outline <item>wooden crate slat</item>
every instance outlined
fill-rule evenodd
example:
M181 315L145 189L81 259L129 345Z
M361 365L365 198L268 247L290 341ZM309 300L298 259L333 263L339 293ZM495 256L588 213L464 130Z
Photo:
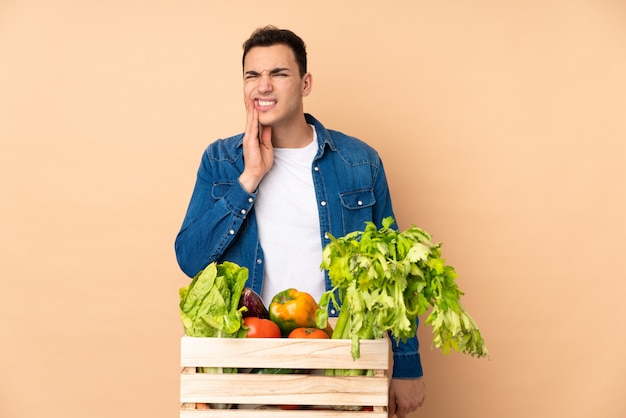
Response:
M291 411L287 410L255 410L250 409L246 410L180 410L180 418L211 418L222 417L226 418L230 417L265 418L387 418L387 411L342 411L320 410L295 410Z
M349 340L291 339L284 338L248 339L210 338L199 338L184 336L181 341L181 367L221 367L254 368L258 367L303 369L307 368L330 369L344 368L357 369L388 369L389 364L387 339L361 341L360 349L361 355L359 359L353 360L351 353L351 344Z
M338 405L359 405L386 406L388 400L387 396L388 380L386 376L377 377L373 376L337 376L282 374L267 375L249 374L217 374L195 373L195 374L181 374L181 401L187 403L201 402L206 403L256 404Z

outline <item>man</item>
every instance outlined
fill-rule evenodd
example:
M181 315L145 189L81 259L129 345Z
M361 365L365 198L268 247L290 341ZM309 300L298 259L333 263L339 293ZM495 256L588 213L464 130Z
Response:
M313 79L307 68L306 48L302 40L292 32L269 26L255 31L245 43L242 61L244 101L247 115L245 133L211 143L203 155L191 201L175 244L177 259L182 270L191 278L211 262L231 261L249 269L248 285L262 296L267 306L275 293L291 287L309 293L317 299L331 285L328 277L320 268L322 247L329 242L327 231L337 237L364 228L366 220L381 226L381 219L394 214L382 162L375 150L358 139L327 129L312 116L304 113L303 99L311 93ZM389 416L403 417L420 407L425 397L417 336L405 343L393 344L394 364L389 393Z

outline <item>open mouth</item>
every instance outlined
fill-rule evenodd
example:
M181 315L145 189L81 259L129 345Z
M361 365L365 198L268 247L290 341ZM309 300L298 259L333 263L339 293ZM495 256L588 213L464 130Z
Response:
M276 100L261 99L257 99L256 101L258 109L259 108L265 108L273 106L276 104Z

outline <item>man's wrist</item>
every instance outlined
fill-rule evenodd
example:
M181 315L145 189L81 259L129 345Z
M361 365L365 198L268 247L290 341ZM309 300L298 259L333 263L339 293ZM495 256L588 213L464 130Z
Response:
M249 193L252 194L255 192L260 182L260 180L248 176L245 172L240 175L239 180L240 183L243 189Z

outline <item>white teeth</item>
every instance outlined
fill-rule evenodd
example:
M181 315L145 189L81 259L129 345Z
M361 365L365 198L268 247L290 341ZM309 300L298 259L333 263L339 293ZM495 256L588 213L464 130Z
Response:
M260 106L269 106L275 104L275 101L259 100L258 102Z

